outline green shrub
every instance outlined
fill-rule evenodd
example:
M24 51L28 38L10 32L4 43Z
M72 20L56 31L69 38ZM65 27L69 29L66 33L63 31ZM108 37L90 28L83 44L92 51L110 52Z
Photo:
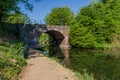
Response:
M23 57L21 55L21 51L23 48L24 44L20 42L3 42L5 43L0 43L0 70L1 74L4 78L6 80L16 80L17 79L17 75L21 72L21 70L23 67L24 65L25 67L26 63L25 59L23 59Z
M85 71L83 74L79 73L80 72L75 72L77 77L78 77L79 80L95 80L94 77L94 75L92 74L90 74Z

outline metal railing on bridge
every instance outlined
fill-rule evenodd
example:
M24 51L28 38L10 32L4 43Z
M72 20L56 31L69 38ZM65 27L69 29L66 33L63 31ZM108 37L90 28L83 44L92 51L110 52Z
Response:
M24 25L25 24L43 24L41 20L34 20L33 19L25 21Z

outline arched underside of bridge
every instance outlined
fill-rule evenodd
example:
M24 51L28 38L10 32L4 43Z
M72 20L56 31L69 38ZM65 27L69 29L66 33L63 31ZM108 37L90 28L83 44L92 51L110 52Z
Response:
M61 45L64 40L65 37L61 32L53 30L50 30L45 32L46 33L52 37L54 41L53 42L54 45Z

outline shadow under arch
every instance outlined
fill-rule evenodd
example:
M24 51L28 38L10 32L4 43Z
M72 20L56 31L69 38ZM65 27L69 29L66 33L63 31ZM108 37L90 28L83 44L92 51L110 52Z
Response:
M40 39L43 37L48 37L48 38L46 38L46 41L45 40L43 40L44 43L43 44L41 44L43 42L40 40L41 42L39 42L41 47L43 47L44 50L43 52L45 52L45 54L48 54L49 57L55 56L54 57L56 57L56 58L63 58L64 57L64 54L62 54L62 50L61 50L60 46L65 37L64 37L64 35L60 32L55 30L47 30L48 31L42 32L42 34L39 37L41 37ZM46 34L46 36L43 35ZM45 42L44 41L45 41Z
M49 35L53 38L53 45L55 45L59 46L61 44L65 37L64 36L61 32L53 30L49 30L49 31L44 32Z

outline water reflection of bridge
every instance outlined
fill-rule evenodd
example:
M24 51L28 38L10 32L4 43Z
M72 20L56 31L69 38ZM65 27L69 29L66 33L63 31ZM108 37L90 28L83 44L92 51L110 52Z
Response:
M51 46L48 48L49 52L48 53L49 57L54 57L60 60L61 63L67 66L69 66L70 65L69 56L70 49L68 48L61 48L57 46Z
M62 52L64 55L64 60L63 58L62 63L68 66L70 65L69 57L69 53L70 49L68 48L61 48Z

